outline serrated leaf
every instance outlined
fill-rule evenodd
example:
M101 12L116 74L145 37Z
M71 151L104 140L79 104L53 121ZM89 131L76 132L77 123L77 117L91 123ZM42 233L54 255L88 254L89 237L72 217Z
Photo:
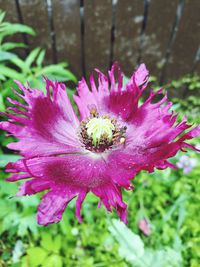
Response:
M38 231L37 224L35 220L35 215L28 215L30 216L23 217L20 219L18 227L18 234L21 238L22 237L28 234L28 230L29 230L35 235L37 235Z
M3 51L0 50L0 61L12 60L12 59L16 57L16 55L14 53Z
M77 81L77 80L74 74L73 74L68 70L64 68L63 64L57 64L53 65L53 64L43 68L38 74L39 75L51 75L56 77L57 78L63 78L63 82L65 79L65 81L70 80L76 83Z
M135 267L153 267L151 266L158 267L181 267L182 262L182 258L180 252L176 252L174 249L167 247L158 250L146 249L145 250L143 242L140 237L132 232L126 225L121 222L117 220L112 220L112 225L108 228L119 243L119 254L129 262Z
M41 66L45 56L45 52L46 53L44 49L42 49L39 54L37 58L36 63L38 66Z
M41 245L42 247L49 251L54 251L54 243L52 239L52 236L48 233L44 232L43 234L42 232L42 236Z
M30 53L26 59L25 62L26 67L29 68L30 68L33 63L36 59L37 55L38 57L38 53L39 53L41 48L37 47L39 48L36 48L30 52Z
M42 266L45 267L61 267L63 266L62 262L62 258L58 255L52 255L50 256L44 261Z
M16 79L22 81L24 79L23 75L14 70L13 69L1 64L0 67L0 75L3 75L7 77L12 79Z
M124 223L114 219L113 218L111 226L109 228L110 231L120 244L119 252L121 256L132 262L136 260L138 258L142 257L144 253L144 246L143 242L139 236L139 235L134 234Z
M5 42L7 43L3 43L1 46L1 49L5 51L14 49L15 48L26 48L27 46L23 43L8 42Z
M35 35L35 31L30 27L26 25L15 23L14 23L5 22L0 25L0 33L1 33L3 37L10 35L12 35L16 33L24 33L29 34L34 36Z
M1 24L3 20L4 20L6 12L5 12L1 10L0 11L0 22Z
M28 257L29 255L28 260L29 258L28 263L29 263L31 267L38 267L38 266L43 264L44 261L47 256L47 252L43 249L39 247L32 247L34 248L29 248L27 251Z
M27 67L26 63L18 57L16 57L12 59L11 62L16 65L16 66L22 70L22 72L26 73L29 69Z
M156 250L147 249L145 252L143 259L145 265L144 266L165 267L181 267L182 265L182 258L180 253L172 249L167 247L167 248Z

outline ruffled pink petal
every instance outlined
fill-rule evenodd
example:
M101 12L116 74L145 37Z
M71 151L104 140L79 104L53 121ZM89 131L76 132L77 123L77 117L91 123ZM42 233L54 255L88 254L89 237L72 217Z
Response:
M99 114L115 113L115 115L119 116L127 121L131 119L138 107L138 102L143 90L147 86L148 80L148 71L143 63L141 64L137 70L133 74L129 82L123 87L123 76L119 66L116 62L109 72L109 80L104 74L97 70L98 74L98 89L95 85L93 75L90 78L91 91L83 78L79 83L78 88L78 96L74 95L74 99L78 107L81 118L82 120L89 116L91 107L96 107ZM115 77L115 72L117 68L117 80Z
M19 189L19 190L16 195L19 196L27 195L31 195L37 193L51 188L51 184L50 181L46 180L38 179L33 179L28 181L27 181L22 184Z
M120 182L125 187L127 181L127 188L131 178L132 179L140 170L146 170L150 172L154 172L154 168L163 169L168 167L173 168L177 168L166 159L175 156L178 151L187 148L196 149L194 147L184 141L188 140L200 135L200 126L198 126L184 134L184 131L192 126L188 125L184 119L181 123L176 123L177 115L174 115L172 111L169 111L171 103L166 102L166 96L154 105L151 101L156 95L162 93L159 90L158 93L151 93L149 98L146 100L144 104L139 107L128 128L126 133L127 135L126 143L124 149L117 149L110 154L108 160L109 164L118 170L114 180L120 185ZM111 166L110 171L114 172ZM120 179L120 175L122 175L123 179ZM182 137L178 137L182 134Z
M77 90L78 96L76 95L73 96L75 102L78 108L80 115L81 120L85 119L86 118L90 115L90 109L94 107L96 107L99 113L103 112L104 108L104 106L103 102L105 97L109 95L109 82L107 77L102 73L98 70L96 70L98 73L98 91L95 84L93 75L90 76L91 90L89 88L84 78L78 83L78 87Z
M71 186L65 187L67 186L58 186L53 188L52 189L52 190L47 193L42 197L42 201L38 207L37 219L39 224L43 225L47 225L53 223L58 222L62 219L62 215L67 205L71 200L77 196L76 205L76 216L79 222L83 222L80 213L80 209L87 192L80 188L76 187L76 188Z
M11 133L13 135L21 141L13 143L8 145L9 148L15 150L20 150L22 155L29 157L44 155L69 153L80 151L80 142L77 136L77 129L79 126L79 121L71 105L64 85L57 82L53 82L46 79L47 94L45 97L44 93L36 89L25 88L25 86L16 81L22 93L14 92L28 104L27 106L21 104L17 101L9 99L11 103L17 105L8 109L14 113L8 113L5 115L9 118L9 122L0 122L0 128ZM52 89L52 96L51 98L50 89ZM24 108L24 111L17 108Z
M87 192L88 191L83 191L81 192L80 192L76 201L76 209L75 214L77 218L79 223L83 222L82 221L81 212L81 207L84 200L86 196Z
M13 182L24 179L30 178L30 175L27 173L19 174L21 173L17 173L15 174L10 177L6 178L7 181Z
M110 183L103 186L99 186L92 189L92 191L95 195L99 197L101 201L101 203L103 203L107 210L111 212L112 211L112 207L115 208L117 212L120 219L125 223L127 223L127 206L122 200L122 196L119 188L113 184Z
M42 201L38 207L37 220L39 224L43 225L47 225L53 223L59 222L62 218L62 215L69 201L71 201L76 195L77 194L70 189L64 188L57 188L47 193L42 197Z
M121 196L120 187L113 184L112 178L109 175L109 167L103 158L94 159L89 155L80 155L72 155L56 157L44 157L29 159L25 161L26 168L30 175L37 178L27 182L23 185L19 194L29 194L35 190L41 191L42 186L46 186L46 181L50 181L51 188L62 187L64 191L68 188L77 188L79 193L76 204L76 215L80 223L81 222L80 209L83 201L88 191L91 191L99 197L108 210L111 210L111 207L115 208L120 218L126 222L126 206L123 202ZM41 186L37 188L37 182L39 186L39 181L41 181ZM33 182L34 189L32 190L32 184ZM43 190L48 188L45 187ZM29 183L31 187L30 189Z
M148 84L149 74L149 72L146 67L144 63L140 65L133 75L133 79L134 79L137 86L138 88L139 86L142 90L145 89Z

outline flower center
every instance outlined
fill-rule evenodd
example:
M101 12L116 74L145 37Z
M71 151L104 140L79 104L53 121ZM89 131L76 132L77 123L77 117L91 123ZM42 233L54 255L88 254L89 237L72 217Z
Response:
M112 139L115 128L114 124L112 123L110 119L106 118L101 118L101 117L99 118L92 118L86 125L86 126L88 137L92 138L92 142L94 146L98 146L99 145L101 140L103 139L107 139L110 142Z
M90 113L90 117L89 117L85 120L81 122L79 134L79 136L82 142L86 149L87 149L94 152L102 152L118 144L124 144L126 139L125 132L126 134L126 127L120 127L116 119L112 119L107 115L99 116L99 115L96 110L96 109L93 108Z

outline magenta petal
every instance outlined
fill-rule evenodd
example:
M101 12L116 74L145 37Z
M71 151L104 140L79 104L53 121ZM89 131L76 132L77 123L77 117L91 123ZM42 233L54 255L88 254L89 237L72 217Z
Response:
M87 193L83 191L84 192L81 192L78 196L77 200L76 201L76 209L75 214L80 224L82 222L82 218L80 213L82 204L85 198Z
M143 90L147 86L148 80L148 71L144 64L140 65L138 69L133 74L129 82L123 88L123 76L121 72L120 68L118 64L114 64L109 72L109 79L102 73L98 69L97 71L99 76L98 79L98 89L95 84L93 76L90 77L91 91L83 78L79 83L78 88L78 96L74 95L74 99L78 107L80 113L81 119L83 119L89 116L90 108L95 106L100 114L105 113L115 113L116 115L121 117L125 120L130 120L133 116L138 107L138 102ZM115 78L115 69L117 69L117 73L118 79ZM109 80L111 85L109 93Z
M63 188L59 188L45 194L42 198L42 201L38 207L37 219L39 224L44 225L46 225L60 221L62 217L62 215L69 201L73 199L74 198L76 194L69 189Z
M141 64L138 68L133 75L135 82L137 86L143 89L146 88L147 84L148 84L149 72L146 67L145 64Z
M49 189L50 189L51 185L51 182L47 180L32 179L32 180L27 181L22 184L19 189L20 189L18 193L16 194L17 196L30 195Z
M0 128L11 133L13 135L21 141L9 144L8 147L14 150L20 150L22 155L28 157L32 157L42 155L60 154L80 151L80 143L76 133L79 126L79 121L72 107L66 92L66 89L64 85L57 82L53 82L46 79L47 95L46 97L43 92L36 89L27 88L20 83L16 81L22 93L22 94L14 92L27 103L27 106L21 104L14 100L8 99L11 103L24 108L26 111L22 111L17 108L12 107L7 109L15 113L16 114L8 113L6 114L9 119L9 122L0 122ZM52 98L50 95L50 88L52 88Z
M7 181L14 182L20 180L25 179L30 177L30 175L26 173L21 174L17 173L18 174L15 174L10 177L6 178Z
M126 204L122 201L122 196L119 188L111 184L108 184L104 186L95 187L97 188L92 189L92 192L99 197L102 203L103 203L107 210L111 212L112 211L112 207L115 208L121 220L125 223L127 223L127 208Z

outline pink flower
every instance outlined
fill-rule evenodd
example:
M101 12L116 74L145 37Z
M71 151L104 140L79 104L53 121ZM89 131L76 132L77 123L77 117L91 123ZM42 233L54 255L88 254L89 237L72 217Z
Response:
M13 175L7 181L14 181L31 178L22 185L17 195L30 195L47 189L38 208L38 223L44 225L60 221L67 205L73 198L77 197L76 204L76 216L81 223L80 209L85 197L89 191L100 198L100 202L110 211L115 208L121 220L127 223L127 205L122 201L121 188L132 189L131 181L140 170L153 172L155 168L164 169L168 167L175 168L167 159L174 156L178 151L187 148L196 149L191 145L184 142L200 134L200 127L198 126L182 135L183 131L191 127L184 119L181 123L176 123L177 116L170 109L172 105L165 95L158 103L151 103L155 96L162 93L162 89L155 93L151 92L149 98L140 106L138 102L148 82L148 71L143 63L134 73L127 84L123 86L123 76L118 65L113 65L108 78L98 70L98 86L95 85L93 74L90 78L90 90L84 79L79 82L77 91L78 95L73 95L80 114L80 119L76 114L67 95L64 84L46 79L46 95L41 90L28 88L16 81L21 93L15 92L26 104L17 101L9 98L8 101L15 107L9 107L7 115L9 121L0 123L0 128L7 131L20 141L8 144L9 149L18 150L22 158L14 163L9 163L5 169ZM114 77L117 66L118 80Z
M148 236L152 233L151 232L150 226L146 218L140 220L139 221L138 225L140 230L142 231L144 235Z

